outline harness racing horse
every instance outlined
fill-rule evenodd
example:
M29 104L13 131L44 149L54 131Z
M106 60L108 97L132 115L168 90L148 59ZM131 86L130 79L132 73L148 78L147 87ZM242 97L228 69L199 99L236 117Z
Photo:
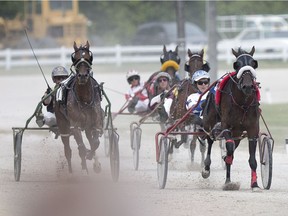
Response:
M146 86L147 86L149 100L150 100L155 96L159 94L158 83L157 85L156 79L155 81L157 75L161 72L167 72L170 76L172 80L171 85L172 86L180 82L180 80L179 76L177 73L178 69L179 71L180 58L178 54L178 47L177 45L174 51L171 50L167 51L165 44L163 47L163 52L160 57L161 67L160 71L154 72L149 78L146 82Z
M68 164L69 173L72 173L71 158L71 150L69 140L70 135L73 135L78 145L79 155L81 159L82 170L86 170L88 174L86 159L95 159L93 166L95 172L99 172L101 169L101 165L98 161L95 152L99 145L99 137L102 133L103 125L103 118L101 106L101 87L97 82L90 74L93 56L89 48L90 46L87 40L86 45L77 47L76 43L74 42L74 52L71 56L72 60L72 64L71 68L74 67L76 71L76 75L75 75L67 88L67 94L66 105L56 100L55 105L55 112L62 141L64 145L65 156L67 160ZM83 140L81 131L85 131L86 136L89 142L91 149L87 150Z
M181 60L178 54L178 47L177 45L174 51L171 50L167 51L165 44L163 47L163 53L160 57L161 67L161 71L166 72L171 76L172 80L172 85L173 85L180 82L180 78L178 73L177 75L177 71L179 70L179 67Z
M206 131L210 132L208 138L208 146L207 155L205 161L205 165L202 171L202 176L205 178L209 177L210 171L211 158L210 158L213 141L220 137L224 137L226 142L227 155L222 158L226 164L226 180L223 189L226 190L232 190L239 189L239 185L231 183L230 173L235 151L239 144L245 130L249 143L249 163L251 170L251 187L253 191L259 189L257 182L257 173L256 175L257 163L255 153L257 144L257 140L259 132L259 118L260 114L259 105L260 95L258 85L256 82L256 74L255 70L258 66L258 62L252 58L255 51L254 45L250 52L246 52L240 48L236 51L232 48L232 52L236 59L233 66L236 72L227 74L223 79L223 81L219 83L215 98L213 96L209 95L210 100L205 105L203 118L204 128ZM220 131L218 122L218 133L214 124L220 119L221 122Z
M191 81L193 74L198 70L202 69L208 72L210 68L209 67L208 63L204 63L203 59L204 53L203 49L199 52L192 52L189 48L188 51L189 61L185 65L185 71L188 72L188 77L181 81L180 85L173 101L171 106L170 117L170 121L172 118L172 122L174 122L178 119L182 118L187 111L186 106L186 102L189 95L198 91L197 89ZM192 163L194 160L194 152L195 152L197 136L193 136L190 143L191 161ZM179 129L183 131L185 126L187 130L194 130L195 125L191 125L191 121L188 120L183 123L186 124ZM200 143L200 149L202 156L202 165L204 161L204 154L206 149L205 142L199 139ZM187 135L183 134L180 141L178 141L175 145L176 148L179 148L183 143L187 142Z

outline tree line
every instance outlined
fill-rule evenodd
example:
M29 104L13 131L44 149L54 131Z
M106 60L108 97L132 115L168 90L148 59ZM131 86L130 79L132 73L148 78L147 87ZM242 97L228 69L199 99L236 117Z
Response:
M79 8L80 12L86 15L90 21L89 30L89 35L102 38L104 43L111 44L128 42L134 35L138 25L152 21L176 21L176 1L145 1L135 0L133 1L79 1ZM216 6L218 16L227 15L240 15L263 14L283 14L287 13L288 3L287 1L217 1ZM206 1L183 1L184 5L184 14L185 20L192 22L199 26L205 31L206 27L205 15ZM0 16L7 18L12 18L19 14L23 16L24 10L24 1L1 1Z

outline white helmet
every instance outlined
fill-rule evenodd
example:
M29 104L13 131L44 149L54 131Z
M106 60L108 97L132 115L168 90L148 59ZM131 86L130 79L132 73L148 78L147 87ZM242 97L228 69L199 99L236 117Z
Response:
M159 80L157 79L161 77L166 77L169 81L170 83L172 80L172 79L170 75L166 72L160 72L156 75L155 80Z
M55 67L52 71L52 80L54 77L61 76L67 76L67 78L69 74L68 73L66 69L62 66L59 66Z
M129 70L126 75L126 78L129 83L129 78L136 76L140 79L140 75L139 74L136 70L132 69L133 70Z
M193 83L199 81L201 79L205 78L210 79L210 77L209 73L205 72L207 71L201 70L199 70L195 72L192 77L192 81Z

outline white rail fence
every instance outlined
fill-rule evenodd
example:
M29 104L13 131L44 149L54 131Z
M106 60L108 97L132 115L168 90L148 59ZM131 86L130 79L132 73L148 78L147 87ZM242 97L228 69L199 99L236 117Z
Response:
M124 63L150 63L159 62L159 58L162 53L163 46L127 46L115 45L117 46L105 47L91 47L90 49L93 53L94 58L93 63L98 64L115 64L116 66L120 66ZM24 50L5 49L0 51L0 68L4 68L7 70L17 67L38 65L33 54L32 50L28 49ZM41 66L49 66L62 65L64 66L71 65L71 53L74 52L72 48L60 47L61 48L41 49L35 49L34 51ZM288 58L288 46L275 47L271 48L274 45L264 44L260 47L256 47L256 51L254 57L258 60L275 60L275 59L287 62ZM218 48L218 60L223 61L230 65L235 59L231 52L231 47ZM186 51L189 47L193 51L201 50L204 46L186 45ZM167 50L174 50L177 45L171 45L167 46ZM241 47L250 51L252 45L249 47Z

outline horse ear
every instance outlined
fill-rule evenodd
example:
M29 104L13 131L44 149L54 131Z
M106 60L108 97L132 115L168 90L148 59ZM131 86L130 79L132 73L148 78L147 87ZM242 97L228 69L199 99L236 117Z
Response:
M88 39L86 42L86 46L89 51L90 46L89 41L88 43Z
M193 56L192 55L192 53L190 49L188 49L188 53L187 51L189 57Z
M163 45L163 52L166 53L167 52L166 47L167 46Z
M199 54L200 54L203 59L204 52L204 49L202 49Z
M253 46L250 52L250 55L253 56L255 51L255 47Z
M78 49L76 42L74 41L73 47L75 51Z
M232 47L232 52L235 57L239 56L238 55L238 54Z
M178 44L175 49L175 51L178 55Z

